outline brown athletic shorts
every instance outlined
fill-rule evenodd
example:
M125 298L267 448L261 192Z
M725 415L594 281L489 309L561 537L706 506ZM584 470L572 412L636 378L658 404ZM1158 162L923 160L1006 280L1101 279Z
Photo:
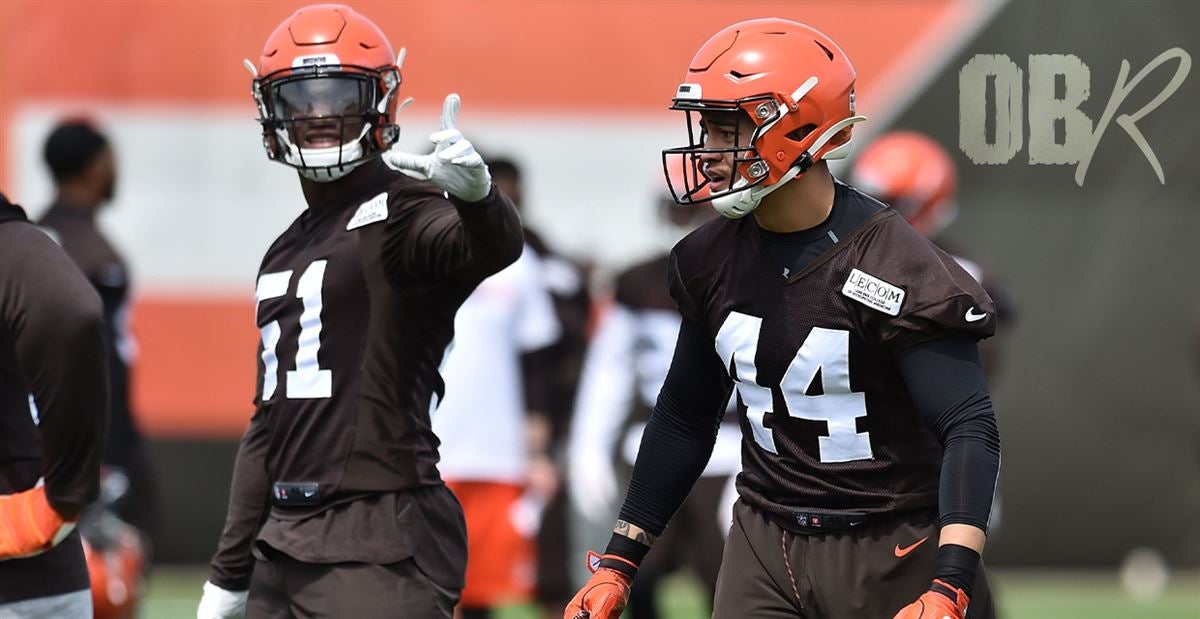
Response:
M259 546L261 556L254 567L245 619L302 619L322 617L342 617L360 619L379 619L401 617L417 617L433 619L452 619L459 592L438 584L419 568L414 558L391 564L343 563L318 564L302 562L266 546Z
M933 513L908 514L865 523L851 531L800 534L785 530L774 520L740 500L735 504L733 525L725 546L714 606L713 619L889 619L930 588L937 551L938 526ZM968 619L994 619L995 614L983 564L980 565L967 615Z

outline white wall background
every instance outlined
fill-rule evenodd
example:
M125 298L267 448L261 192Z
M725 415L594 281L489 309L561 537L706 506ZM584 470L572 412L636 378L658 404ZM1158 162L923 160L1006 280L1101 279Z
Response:
M128 260L139 288L160 294L199 295L250 294L260 259L270 243L305 206L294 170L267 160L259 141L259 129L250 106L213 107L76 105L47 104L20 108L10 139L12 173L9 196L38 217L53 196L52 182L41 158L43 141L58 118L84 110L107 132L115 147L119 169L117 196L101 221ZM466 102L459 126L484 152L512 157L524 165L526 221L560 251L575 257L593 260L605 270L623 267L669 244L655 212L656 192L662 190L660 149L686 140L682 118L618 118L589 115L528 116L474 113ZM401 147L422 153L429 148L426 136L437 127L437 116L402 113Z

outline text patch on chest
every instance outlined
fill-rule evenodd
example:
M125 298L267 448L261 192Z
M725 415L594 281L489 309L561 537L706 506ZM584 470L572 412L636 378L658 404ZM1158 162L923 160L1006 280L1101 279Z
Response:
M346 230L351 230L376 222L386 220L388 216L388 212L387 203L388 195L386 192L378 195L361 205L356 211L346 226Z

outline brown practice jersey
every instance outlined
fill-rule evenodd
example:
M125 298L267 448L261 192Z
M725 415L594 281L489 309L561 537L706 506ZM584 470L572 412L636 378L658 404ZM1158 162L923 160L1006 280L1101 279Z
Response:
M378 495L443 484L437 470L439 441L430 428L430 412L445 393L438 369L452 336L455 312L481 280L516 260L523 246L519 219L511 203L496 189L477 205L454 202L432 184L410 178L373 161L346 178L331 204L313 204L271 245L262 262L256 286L257 322L260 332L256 410L239 452L227 525L213 566L214 583L244 590L249 577L249 545L254 536L304 562L359 561L386 563L406 559L413 546L408 531L398 531L395 517L381 519L373 505L388 504L388 509L402 509ZM267 491L273 491L276 506L267 517ZM278 507L284 499L300 506Z
M707 329L735 387L743 436L743 471L736 482L740 496L753 506L789 518L798 510L876 514L937 507L941 449L931 430L918 417L894 358L898 350L940 338L986 338L994 332L994 308L988 295L953 259L917 233L896 213L849 186L837 182L834 207L873 213L803 268L785 277L771 258L754 217L710 222L682 240L671 253L670 290L684 316Z
M29 490L43 480L50 505L66 516L77 514L99 493L99 471L107 413L107 380L102 331L101 303L95 291L66 254L43 232L28 223L23 211L0 197L0 495ZM51 550L28 558L0 561L0 604L87 589L89 582L78 532L73 532Z
M430 428L429 411L445 393L438 367L453 336L454 313L481 280L508 265L520 252L521 234L515 214L497 191L489 204L455 207L439 189L382 167L374 185L345 193L342 206L303 214L272 244L263 261L256 290L257 322L261 332L257 410L271 429L267 471L273 481L318 482L323 501L342 495L397 490L442 483L436 469L438 440Z

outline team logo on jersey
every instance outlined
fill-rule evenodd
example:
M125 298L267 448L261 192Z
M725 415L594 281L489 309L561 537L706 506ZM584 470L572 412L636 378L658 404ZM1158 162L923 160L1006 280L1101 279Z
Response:
M345 230L351 230L376 222L386 220L388 216L388 211L387 204L388 194L384 192L364 203L359 207L347 225Z
M906 293L903 289L857 269L853 269L842 290L842 294L871 308L892 316L898 316Z

